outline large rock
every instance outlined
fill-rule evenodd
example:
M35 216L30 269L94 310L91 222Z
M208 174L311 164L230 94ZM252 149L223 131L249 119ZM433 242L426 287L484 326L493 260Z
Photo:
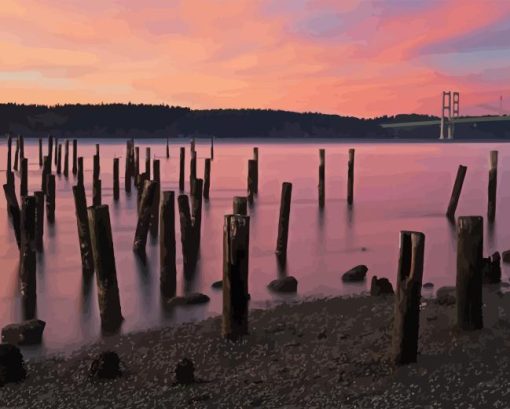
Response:
M372 279L371 284L370 293L372 296L376 296L388 294L394 294L394 291L392 285L387 278L377 278L377 276L373 276Z
M23 357L19 349L15 345L4 343L6 344L0 344L0 386L4 385L5 383L22 381L26 376L26 370L25 370Z
M43 332L46 324L44 321L36 319L32 319L20 323L10 324L2 328L2 342L18 345L24 345L37 344L41 343Z
M217 289L221 289L223 286L223 281L221 280L217 281L216 281L212 283L211 287Z
M502 252L502 258L503 262L510 263L510 250L507 250Z
M456 288L454 287L446 286L438 289L436 295L436 303L437 303L441 305L454 305L456 302Z
M366 274L368 270L367 266L363 265L359 265L355 267L346 272L342 275L342 281L347 282L359 282L364 281Z
M171 298L168 302L169 305L176 305L183 306L190 305L203 304L209 302L210 298L206 295L201 293L191 293L184 296L178 296Z
M179 384L190 384L195 382L194 371L194 366L192 360L185 358L178 362L175 370L176 382Z
M289 276L271 281L267 286L271 291L285 293L293 293L297 291L298 282L296 278L292 276Z
M483 259L483 266L482 270L483 282L490 284L499 283L501 280L501 258L499 252L495 252L492 256Z
M97 358L93 360L90 366L89 373L91 376L103 379L113 379L117 377L121 376L120 363L120 359L117 353L110 351L106 351L101 353Z

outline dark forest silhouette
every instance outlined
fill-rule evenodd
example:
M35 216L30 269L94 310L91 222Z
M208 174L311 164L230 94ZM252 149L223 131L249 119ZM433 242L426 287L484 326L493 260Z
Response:
M184 107L161 105L131 104L69 104L52 106L15 104L0 104L0 133L22 134L27 137L43 136L50 134L59 137L120 137L194 137L245 138L285 138L394 139L438 139L438 126L433 126L411 129L388 130L380 127L380 123L414 121L439 119L435 116L412 114L393 115L369 119L309 112L301 113L278 110L248 109L228 109L194 110ZM510 138L509 124L502 122L471 125L456 125L456 138Z

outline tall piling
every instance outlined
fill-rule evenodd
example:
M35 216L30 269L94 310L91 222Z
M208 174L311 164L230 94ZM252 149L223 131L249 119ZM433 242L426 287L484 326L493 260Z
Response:
M131 193L131 188L133 173L132 150L132 148L131 141L127 141L126 143L126 147L125 170L125 176L124 180L125 184L124 183L125 190L127 193Z
M119 199L119 158L114 158L113 161L113 195L114 201L118 201Z
M65 144L64 164L64 168L63 173L66 178L69 176L69 141L70 140L66 139Z
M247 187L248 195L248 200L250 204L253 203L253 198L256 193L257 189L256 186L257 182L256 178L257 170L257 164L256 160L252 159L248 160L248 176L247 181L248 189Z
M200 246L201 238L201 230L202 208L203 181L202 179L201 179L196 179L193 185L191 194L192 206L193 233L193 256L195 260L198 258L198 254Z
M204 199L209 200L210 182L211 163L211 159L207 158L205 159L204 174L204 182L203 195Z
M14 157L14 163L13 167L15 171L18 171L19 157L20 141L19 136L16 140L15 154Z
M161 180L160 179L160 161L156 158L153 162L153 179L157 184L153 204L150 221L150 232L152 237L158 237L159 219L159 211L161 191L160 184Z
M155 198L156 190L158 187L158 182L147 180L144 183L143 191L139 208L138 220L133 245L133 251L140 256L145 256L145 250L151 215L153 210L153 205ZM138 190L142 190L141 185Z
M236 340L248 334L248 272L249 250L249 237L250 217L239 215L226 215L224 219L223 254L223 299L222 332L222 337L232 340Z
M167 136L166 141L166 157L167 159L170 158L169 143L169 139Z
M425 236L422 232L400 231L400 251L395 298L392 350L392 356L394 364L399 365L403 365L416 362L418 351L419 317L424 258L424 252Z
M84 185L84 168L83 157L78 157L78 163L77 180L77 184Z
M140 167L139 162L140 164L140 155L139 148L137 145L135 148L135 160L134 164L135 168L134 170L135 186L138 186L138 180L140 173Z
M138 174L137 191L137 209L138 215L140 212L140 207L142 196L144 190L145 182L149 179L146 173L145 172L139 175Z
M185 149L184 147L180 147L180 157L179 176L179 189L181 192L184 191L184 184L185 164Z
M450 219L454 219L463 184L466 175L467 167L462 165L459 165L455 182L453 188L451 196L446 215Z
M349 149L348 171L348 176L347 197L347 201L349 205L352 205L353 201L354 189L354 166L355 150L353 149Z
M148 179L151 179L151 149L150 147L146 147L146 151L145 168L145 172L147 175Z
M245 197L241 197L237 196L233 198L233 214L243 215L243 216L247 215L247 198Z
M36 191L34 193L36 205L36 211L35 216L36 220L35 229L35 246L38 252L42 252L43 250L44 244L43 240L44 236L44 207L45 203L44 196L44 191Z
M196 179L197 173L196 161L197 157L195 149L191 151L190 168L190 191L193 189L193 185Z
M259 151L258 147L254 147L253 150L253 159L255 160L256 164L255 170L254 173L254 180L255 178L254 185L254 193L257 194L258 194L258 190L259 172Z
M60 175L62 170L62 144L60 143L58 144L57 163L57 174Z
M108 330L115 330L120 327L123 320L121 309L117 279L111 227L109 213L109 209L107 205L102 205L88 208L88 214L91 242L92 246L98 291L98 299L102 328Z
M7 173L13 172L12 171L12 138L10 134L9 134L7 138L7 161L6 165L7 169L6 168Z
M21 248L21 238L20 227L21 213L19 205L17 199L14 184L10 184L6 183L3 187L7 203L7 209L11 219L15 235L16 241L18 248Z
M76 175L77 173L77 159L78 155L77 150L78 148L77 143L77 139L73 139L73 150L72 171L73 175Z
M182 194L178 196L178 204L180 220L181 246L183 257L183 271L185 277L189 277L193 271L195 264L193 246L193 227L190 210L189 199L187 195Z
M292 184L288 182L283 182L282 187L278 231L276 250L276 254L281 258L285 260L287 252L288 234L289 228L290 212L292 189Z
M46 197L46 207L47 219L49 223L54 223L55 219L55 175L51 174L47 174L46 190L47 188Z
M100 206L102 203L102 184L101 179L96 179L94 180L93 181L93 206Z
M19 135L19 148L20 163L22 159L25 158L24 149L24 139L23 135Z
M28 160L27 158L23 158L21 159L20 180L20 197L22 198L28 195Z
M42 177L41 185L41 189L44 193L45 195L47 192L47 177L51 172L51 166L50 157L48 156L44 156L43 164Z
M96 153L93 157L93 180L94 182L99 179L100 175L100 158L99 154Z
M58 156L58 151L59 139L57 138L55 138L54 149L54 165L57 166Z
M479 216L458 217L457 232L457 264L456 287L457 323L458 327L463 330L477 330L483 328L483 319L482 308L483 304L482 295L482 283L483 279L482 275L483 265L483 218Z
M35 301L36 297L36 263L35 240L36 210L35 196L25 196L22 200L22 205L20 226L21 234L20 263L19 267L20 287L21 296L26 300L31 300Z
M78 184L72 188L74 199L76 217L81 259L82 269L82 274L87 275L93 274L94 268L93 252L91 243L89 221L88 222L87 209L86 196L83 184Z
M214 138L215 137L211 136L210 141L210 159L213 160L214 158Z
M42 167L43 165L43 144L42 139L40 136L38 139L38 146L39 148L38 153L39 163L39 167Z
M53 144L54 142L53 137L54 136L50 135L48 137L48 155L47 155L49 159L49 171L51 172L53 160Z
M497 173L498 155L498 151L490 151L490 168L489 173L488 196L488 212L487 214L489 222L493 222L495 218L496 210L497 188Z
M176 295L176 249L175 226L175 195L173 191L164 191L161 198L160 221L160 289L163 297L170 298Z
M319 202L319 206L320 208L324 208L325 202L325 149L320 149L319 152L320 161L319 166L319 181L318 188Z

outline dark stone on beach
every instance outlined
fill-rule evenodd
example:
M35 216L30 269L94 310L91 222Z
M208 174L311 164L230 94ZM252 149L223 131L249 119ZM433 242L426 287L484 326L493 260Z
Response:
M287 276L279 279L274 280L269 283L267 287L271 290L277 292L287 293L296 292L298 283L297 279L291 276Z
M447 286L446 287L442 287L437 290L436 297L436 303L442 305L454 305L456 302L456 288Z
M26 378L26 369L25 371L23 356L18 348L14 345L6 343L4 344L0 344L0 387L9 382L19 382Z
M201 293L191 293L184 296L177 296L172 298L166 303L173 306L177 305L181 306L192 305L203 304L209 302L210 298L206 295Z
M510 250L507 250L502 252L502 258L503 262L509 263L510 261Z
M216 281L210 286L213 288L217 289L221 289L223 287L223 283L222 280L218 280L220 281Z
M320 341L320 339L324 339L328 337L327 336L326 330L322 330L318 335L317 337Z
M423 288L430 289L434 287L434 284L430 282L426 282L428 283L423 284Z
M26 345L41 344L42 336L46 323L44 321L36 319L31 319L20 323L10 324L2 328L2 342L18 345Z
M394 291L392 285L387 278L377 278L377 276L373 276L371 283L370 293L372 296L376 296L390 294L394 294Z
M188 400L188 404L192 404L195 402L201 402L209 400L211 397L208 393L204 393L193 397Z
M367 266L363 265L359 265L349 270L342 275L342 281L347 282L360 282L364 280L367 272L368 270Z
M89 373L91 376L96 377L102 379L113 379L117 377L121 376L120 365L120 359L117 353L112 351L106 351L99 354L97 358L93 360L90 366Z
M501 257L499 252L495 252L492 256L483 259L483 266L482 270L483 282L489 284L493 284L501 282Z
M175 370L176 382L179 384L191 384L195 382L194 371L194 366L192 360L185 358L178 362Z

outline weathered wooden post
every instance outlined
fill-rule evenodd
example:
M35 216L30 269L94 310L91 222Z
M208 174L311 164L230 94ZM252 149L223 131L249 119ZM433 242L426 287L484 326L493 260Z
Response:
M83 184L78 184L72 188L74 197L75 209L80 250L82 265L82 273L85 275L89 275L93 273L94 269L93 251L91 243L89 221L88 222L86 197Z
M248 178L247 182L248 186L248 200L250 204L253 203L253 197L256 192L256 182L257 162L253 159L249 160L248 161Z
M77 139L73 139L73 158L72 171L73 175L76 175L77 173L77 148L78 150L77 143Z
M138 186L138 180L140 173L139 169L140 169L139 163L140 161L140 157L139 148L137 145L135 148L135 168L134 172L135 182L135 186Z
M23 158L21 159L20 180L20 197L22 198L28 195L28 160L27 158Z
M18 171L19 152L20 147L20 143L19 136L18 137L16 140L16 144L14 160L14 165L13 167L15 171Z
M203 196L205 200L209 199L210 183L211 160L211 159L207 158L205 159L204 174L204 183Z
M49 172L51 172L53 160L53 137L54 136L50 135L48 137L48 155L47 155L49 159Z
M84 185L84 170L83 157L78 157L78 169L77 180L77 184Z
M288 239L289 223L290 210L292 189L292 184L288 182L284 182L282 185L279 222L278 229L278 233L276 249L276 253L280 258L285 259L286 257Z
M20 280L20 291L23 298L28 299L35 300L36 296L36 263L35 240L35 222L36 205L34 196L26 196L22 199L21 222L21 237L20 260L19 274Z
M191 194L192 206L193 233L193 252L194 262L198 258L198 254L200 246L201 238L201 227L202 205L202 199L203 179L196 179L193 185Z
M258 147L254 147L253 150L253 159L255 160L256 164L254 179L255 179L254 186L254 193L257 194L258 194L258 185L259 165L258 167L259 152Z
M320 159L319 170L319 183L318 187L319 193L319 206L320 208L324 208L325 202L325 149L320 149L319 152Z
M138 215L140 212L140 207L142 196L144 189L145 181L149 180L146 173L141 173L143 174L138 175L137 192L137 209Z
M21 135L19 135L19 145L20 151L19 149L20 162L24 157L25 159L24 150L24 137Z
M168 159L170 157L169 146L169 139L167 136L166 141L166 158Z
M35 245L38 252L42 252L44 245L43 241L44 233L44 191L36 191L34 193L36 205L36 209L35 216L36 220L35 231Z
M348 186L347 201L349 205L352 205L353 201L354 187L354 166L355 150L353 149L349 149L348 173Z
M61 157L62 159L62 143L58 144L57 162L57 171L56 171L59 176L61 173L62 168L61 166L62 162Z
M39 154L39 167L42 167L43 165L43 155L42 138L40 137L38 138Z
M65 144L64 167L63 173L66 178L67 178L69 174L69 141L70 140L66 139Z
M190 144L190 150L191 154L196 151L195 148L195 139L194 135L191 139Z
M153 179L157 184L155 195L153 202L153 206L151 214L150 223L150 232L152 237L157 237L158 233L159 223L159 216L160 194L160 161L156 159L153 162Z
M98 291L98 299L102 328L109 330L114 330L120 327L123 320L121 309L117 279L113 244L109 212L107 204L95 207L88 207L88 216L91 241L92 245Z
M93 180L94 182L99 179L100 173L100 156L96 153L93 157Z
M96 154L99 158L100 156L100 144L96 144L95 146L96 148Z
M119 199L119 158L114 158L113 161L113 196L115 202Z
M493 222L495 218L496 211L497 187L497 173L498 155L498 151L490 151L490 168L489 173L488 196L488 221Z
M194 150L191 151L190 168L190 192L193 188L193 185L196 179L196 174L197 176L196 169L196 151Z
M94 179L93 182L93 206L99 206L102 204L101 189L102 191L101 185L102 187L101 179Z
M392 351L394 365L403 365L416 362L418 350L419 322L419 312L423 272L425 236L422 232L400 231L400 250L395 297L394 318Z
M47 210L46 208L47 218L48 222L53 223L55 220L55 175L51 174L47 174L46 190L47 188L46 197L46 204Z
M195 264L193 250L193 226L191 216L188 195L178 195L178 203L180 219L181 245L183 256L183 268L184 276L189 277L193 270Z
M44 156L43 165L42 176L41 189L44 193L45 195L47 192L47 175L50 174L51 170L51 166L50 157L48 156Z
M454 219L456 210L461 192L465 176L467 170L467 166L459 165L457 174L455 182L453 188L450 200L446 214L449 219Z
M164 191L162 197L161 203L160 220L160 289L164 297L170 298L176 295L176 250L175 227L175 196L173 191Z
M245 197L241 197L237 196L233 198L233 214L237 214L245 216L247 215L247 198Z
M155 199L156 190L158 187L159 183L154 181L146 180L144 184L143 192L140 203L138 220L133 245L133 251L141 256L145 256L145 250L151 215L153 208L153 203ZM143 190L140 186L138 190Z
M10 134L9 133L7 140L7 172L12 172L12 166L11 168L12 160L12 138Z
M184 184L185 164L185 149L184 147L180 147L180 158L179 177L179 189L181 192L184 191Z
M146 153L145 168L145 172L147 175L148 179L151 179L151 171L150 167L151 161L151 149L150 147L146 147Z
M133 166L131 154L132 150L131 142L128 140L126 143L126 149L125 170L125 177L124 181L125 181L124 187L126 192L129 193L131 192L131 185L132 181L131 179L133 175Z
M21 239L20 226L21 214L19 205L16 197L15 188L14 184L7 184L7 183L3 185L4 192L6 199L8 212L11 217L13 227L18 248L21 248Z
M479 216L458 217L457 232L457 265L456 288L457 320L457 324L460 329L467 330L475 330L483 328L482 299L482 281L483 245L483 218Z
M222 336L227 339L236 340L248 334L248 272L249 250L249 235L250 217L239 215L226 215L224 221L223 256L223 304L222 327Z
M58 142L58 138L55 138L54 149L54 165L57 166L58 156L58 147L59 143Z
M214 138L215 137L211 136L210 141L210 159L213 160L214 158Z

